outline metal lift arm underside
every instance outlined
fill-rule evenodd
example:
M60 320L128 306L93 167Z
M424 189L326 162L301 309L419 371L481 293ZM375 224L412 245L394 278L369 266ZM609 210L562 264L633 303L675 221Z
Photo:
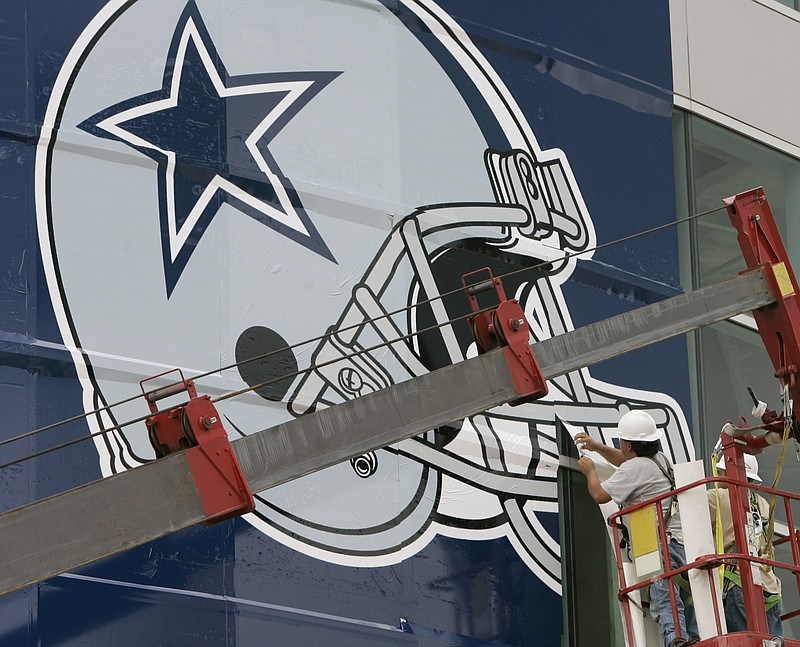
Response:
M251 491L259 492L371 451L519 398L501 348L473 358L233 441L232 446ZM188 527L208 520L184 451L178 452L107 478L65 492L0 515L0 564L0 594L5 594ZM761 271L756 270L730 280L646 306L537 343L531 347L546 380L775 302Z

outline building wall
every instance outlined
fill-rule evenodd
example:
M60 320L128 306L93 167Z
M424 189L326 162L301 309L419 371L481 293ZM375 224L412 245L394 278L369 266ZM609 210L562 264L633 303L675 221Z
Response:
M800 123L793 117L800 108L800 86L795 63L800 55L800 16L796 10L790 9L774 0L670 0L673 73L676 106L712 120L795 156L800 154Z

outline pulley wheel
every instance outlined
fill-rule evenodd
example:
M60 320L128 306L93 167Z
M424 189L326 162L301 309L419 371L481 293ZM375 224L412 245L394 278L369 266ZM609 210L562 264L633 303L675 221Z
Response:
M498 316L497 310L494 310L492 314L492 320L494 329L494 333L500 345L508 345L508 342L505 336L504 330L500 324Z
M188 416L185 409L182 409L181 414L181 423L185 438L181 439L180 443L183 448L187 448L197 446L198 442L191 426L188 420Z
M148 427L148 435L150 443L155 453L156 458L162 458L168 454L168 448L166 445L159 443L155 428L156 427Z
M477 318L470 319L470 326L474 341L475 341L479 354L485 353L487 350L484 340L477 323Z

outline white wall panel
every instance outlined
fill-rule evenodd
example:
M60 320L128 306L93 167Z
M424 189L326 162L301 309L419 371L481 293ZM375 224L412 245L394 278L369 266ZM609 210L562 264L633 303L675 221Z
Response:
M773 0L671 0L671 15L675 104L754 136L795 155L800 151L800 49L800 13L787 8Z

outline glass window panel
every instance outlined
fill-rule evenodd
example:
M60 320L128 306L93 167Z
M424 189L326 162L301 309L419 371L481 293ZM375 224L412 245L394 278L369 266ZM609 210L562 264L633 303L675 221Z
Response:
M703 119L692 117L690 146L692 183L696 214L720 206L722 198L759 186L763 186L790 256L797 267L800 255L800 161ZM744 266L735 235L724 210L697 219L696 230L697 263L699 268L698 285L707 285L733 276ZM786 212L795 214L794 218L787 220Z
M704 329L699 332L703 354L703 377L704 405L700 425L703 447L696 448L706 456L710 456L723 425L728 419L736 423L739 416L746 416L745 426L757 425L757 420L751 416L752 402L747 387L751 387L758 398L767 403L770 408L780 410L781 405L779 382L773 376L774 370L758 334L749 329L727 321ZM764 479L773 474L778 451L766 451L759 458L759 463L764 472ZM792 461L796 461L792 445ZM782 477L789 477L785 471Z

